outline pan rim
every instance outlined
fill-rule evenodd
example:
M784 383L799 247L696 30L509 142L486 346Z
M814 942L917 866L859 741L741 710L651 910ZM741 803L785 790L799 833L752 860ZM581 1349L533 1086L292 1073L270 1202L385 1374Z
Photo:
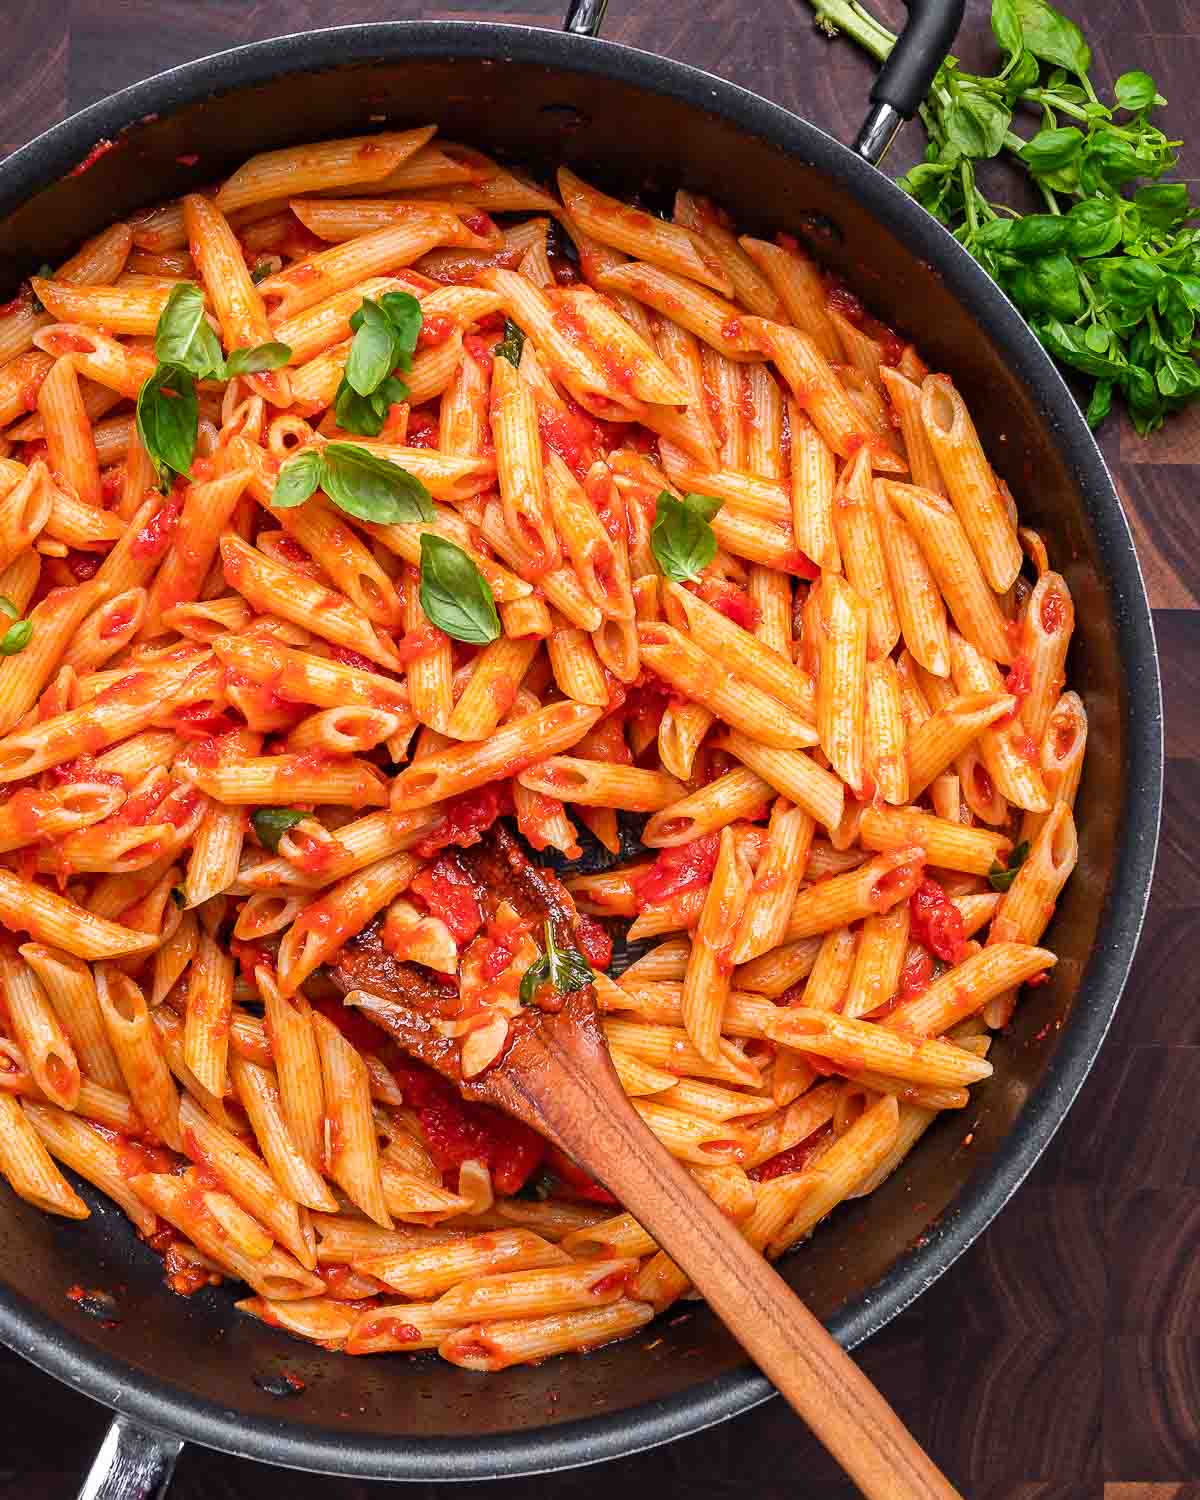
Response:
M309 72L391 57L492 57L577 73L607 75L702 108L851 185L876 220L936 265L947 286L1012 360L1079 486L1110 584L1124 673L1121 713L1126 746L1127 812L1118 836L1110 902L1082 978L1072 1018L1042 1079L992 1160L913 1250L828 1325L845 1346L853 1347L900 1313L959 1257L1003 1207L1046 1148L1081 1087L1112 1020L1138 942L1153 873L1161 808L1163 753L1161 693L1152 617L1130 530L1097 444L1059 373L1005 295L950 235L886 177L820 128L742 87L691 66L620 44L530 27L465 21L372 23L294 33L194 60L123 89L55 125L0 163L0 218L69 171L100 138L113 138L148 114L166 114L206 96L262 83L285 73ZM664 1401L558 1426L472 1439L346 1438L331 1429L253 1418L187 1394L87 1345L14 1293L0 1286L0 1340L46 1372L139 1423L241 1457L332 1475L410 1481L473 1480L538 1474L628 1455L701 1430L757 1406L775 1392L749 1364Z

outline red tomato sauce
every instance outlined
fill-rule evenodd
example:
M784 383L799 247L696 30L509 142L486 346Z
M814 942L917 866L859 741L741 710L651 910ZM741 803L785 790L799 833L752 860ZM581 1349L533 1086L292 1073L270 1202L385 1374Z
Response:
M606 970L612 962L613 946L612 939L600 923L587 914L579 914L576 930L576 941L580 950L594 969Z
M939 882L926 877L910 897L911 936L936 956L952 964L961 961L965 945L965 935L962 915L949 899Z
M484 921L475 885L468 874L453 857L443 855L414 878L409 888L412 894L423 903L429 913L443 922L459 946L468 941L478 932Z
M721 840L717 833L711 833L681 845L660 851L653 865L634 881L633 892L640 912L652 906L678 899L686 893L706 889L715 869Z
M747 1174L753 1181L766 1182L780 1176L802 1172L832 1134L832 1126L827 1124L820 1127L801 1142L785 1151L750 1169Z
M420 858L428 859L450 844L466 847L480 842L482 835L499 817L512 814L513 808L511 789L507 781L492 782L453 799L446 805L443 822L435 827L416 847L415 851Z

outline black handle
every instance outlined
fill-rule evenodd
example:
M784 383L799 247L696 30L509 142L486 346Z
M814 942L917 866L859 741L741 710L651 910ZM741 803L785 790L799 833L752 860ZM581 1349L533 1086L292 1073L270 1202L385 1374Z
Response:
M598 37L605 14L607 0L569 0L568 6L562 28L570 34Z
M878 165L903 120L911 118L921 104L940 65L952 45L964 15L965 0L906 0L908 19L878 75L870 94L872 107L855 143L855 150L873 164Z

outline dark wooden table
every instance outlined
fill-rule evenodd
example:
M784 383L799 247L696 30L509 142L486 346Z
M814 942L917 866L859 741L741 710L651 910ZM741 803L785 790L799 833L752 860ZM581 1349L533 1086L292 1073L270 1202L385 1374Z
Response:
M1167 432L1143 443L1129 426L1109 421L1101 440L1134 526L1156 616L1167 700L1167 800L1155 895L1133 978L1104 1052L1070 1118L1014 1203L929 1294L861 1351L861 1363L971 1500L1196 1500L1200 1495L1200 1158L1199 861L1192 846L1200 815L1200 420L1177 418ZM454 11L428 10L408 0L254 0L7 1L0 95L0 153L11 149L70 112L146 75L219 49L307 27L386 19L452 17L557 26L558 0L530 0L522 11L502 10L487 0L462 0ZM854 136L872 68L849 43L826 44L801 0L682 0L640 7L613 0L605 35L717 72L810 117L844 139ZM628 1495L840 1500L853 1492L795 1417L778 1400L698 1437L597 1470L492 1486L487 1499L581 1500L603 1487ZM0 1497L41 1500L72 1496L107 1424L107 1413L0 1350ZM1194 144L1183 165L1200 166L1200 5L1190 0L1067 0L1093 41L1096 77L1105 81L1135 64L1152 72L1171 104L1163 127ZM293 1500L365 1500L385 1487L282 1473L188 1448L171 1491L176 1500L251 1500L283 1488ZM967 60L987 55L987 3L968 0L968 25L957 49ZM909 127L889 165L906 166L920 146L920 131Z

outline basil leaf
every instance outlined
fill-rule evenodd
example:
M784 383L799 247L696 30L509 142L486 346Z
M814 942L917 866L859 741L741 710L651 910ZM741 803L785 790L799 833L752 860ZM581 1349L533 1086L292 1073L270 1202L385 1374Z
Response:
M420 583L420 603L430 622L454 639L475 644L486 644L498 638L500 625L491 589L468 554L455 544L433 533L423 532L421 538Z
M423 322L423 315L420 302L414 295L402 292L386 292L378 299L379 305L387 317L392 327L398 356L394 363L407 372L411 367L411 357L415 350Z
M993 0L991 11L991 27L996 40L1004 52L1011 57L1021 55L1024 45L1022 29L1015 0Z
M654 521L651 532L651 547L655 558L665 576L679 583L693 579L716 557L717 543L710 522L722 507L722 501L708 496L690 493L678 500L665 490L657 498Z
M525 340L525 334L511 319L506 317L503 338L494 351L496 356L505 358L515 367L519 366Z
M1190 200L1187 184L1181 183L1156 183L1139 188L1134 194L1134 201L1143 223L1159 229L1169 229L1183 223L1196 211Z
M193 377L186 370L169 365L160 365L140 389L136 410L137 430L142 443L155 466L160 480L173 471L190 479L189 469L194 453L198 429L198 404Z
M1028 841L1022 841L1010 852L1006 865L1002 866L994 861L989 871L989 881L994 891L1007 892L1010 888L1018 871L1029 855L1030 845Z
M273 274L275 269L270 260L262 260L256 264L251 273L251 280L256 286Z
M1091 427L1099 426L1110 413L1114 384L1112 380L1103 379L1096 382L1086 413L1086 420Z
M536 1005L537 990L544 984L548 984L558 995L565 995L582 989L593 982L594 972L584 956L575 948L558 949L555 941L551 922L547 920L545 924L546 949L543 955L530 966L522 977L518 998L521 1004L527 1006Z
M1089 258L1106 254L1119 242L1122 236L1121 212L1115 200L1104 197L1086 199L1074 205L1066 216L1067 242L1071 251L1079 258Z
M1015 10L1022 29L1024 46L1038 58L1067 69L1081 76L1087 73L1091 59L1090 51L1078 26L1055 10L1044 0L1014 0Z
M281 836L310 815L293 809L278 807L259 807L251 815L251 823L256 836L261 844L272 852L277 852Z
M1001 150L1012 118L1010 109L994 96L977 90L961 89L958 97L945 112L945 126L948 139L959 147L965 155L976 158L991 158Z
M1163 353L1155 373L1155 379L1159 392L1164 396L1174 399L1187 399L1195 395L1200 388L1200 370L1190 356L1169 351Z
M326 444L322 454L322 486L332 501L345 512L363 520L387 524L435 520L435 513L428 490L417 478L399 466L355 445L335 442Z
M173 287L156 325L154 352L159 364L176 366L201 379L221 372L224 364L220 344L205 318L202 291L195 284L186 282Z
M0 595L0 614L2 614L11 620L16 620L20 618L20 611L12 600L6 596Z
M270 503L273 508L290 508L302 504L315 492L322 482L322 459L319 449L310 448L288 460L282 465L273 488Z
M406 400L409 394L409 388L390 374L378 389L368 396L363 396L354 391L344 376L335 395L334 409L336 422L341 429L357 435L375 437L381 433L387 421L391 405Z
M1022 310L1031 313L1047 313L1057 318L1074 319L1082 313L1084 305L1077 272L1070 258L1062 252L1055 252L1028 263L1022 263L1005 273L1004 282L1006 288Z
M1016 65L1005 81L1005 96L1010 106L1016 103L1018 96L1037 85L1040 73L1040 66L1035 56L1026 50L1021 52Z
M269 342L252 348L239 348L232 351L224 363L224 376L229 379L239 376L274 370L286 366L291 357L291 350L289 346L280 342Z
M22 619L11 625L0 639L0 655L9 656L18 654L24 650L31 640L34 628L31 619Z
M1085 138L1080 130L1073 126L1041 130L1024 145L1017 155L1030 171L1036 175L1059 170L1074 162L1081 153Z
M354 391L363 396L370 395L388 377L398 361L397 341L392 323L383 309L371 300L365 299L351 318L350 325L355 332L345 369L345 380Z
M1070 234L1063 215L1040 214L1029 214L1011 222L1011 229L1006 242L1006 248L1010 253L1025 256L1039 256L1061 249Z
M1114 93L1117 103L1120 107L1133 112L1144 110L1160 100L1154 79L1143 70L1134 70L1119 76L1114 86Z

